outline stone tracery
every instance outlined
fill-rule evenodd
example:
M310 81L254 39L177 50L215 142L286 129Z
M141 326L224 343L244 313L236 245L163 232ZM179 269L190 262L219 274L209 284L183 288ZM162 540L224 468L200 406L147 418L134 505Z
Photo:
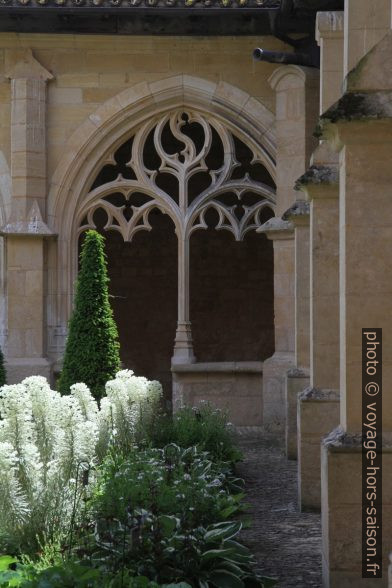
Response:
M138 128L134 135L107 157L95 179L79 213L79 234L88 229L97 227L96 216L97 211L104 212L106 219L104 230L118 231L128 243L139 230L151 230L149 215L153 209L158 209L173 220L178 240L178 323L174 355L175 361L182 362L194 361L189 316L189 239L196 230L208 228L207 212L212 209L217 213L216 229L230 231L238 242L250 231L263 225L262 210L274 207L274 195L273 182L263 164L262 156L237 137L219 120L196 111L182 109L173 111L147 121Z
M206 228L205 213L210 208L215 208L220 218L216 228L230 230L237 240L242 240L247 231L260 227L260 212L266 206L270 206L274 199L274 190L265 183L253 178L247 170L241 176L233 179L233 171L241 168L241 164L236 158L236 149L232 133L216 119L209 119L198 113L179 110L165 115L159 120L147 121L136 133L133 138L122 145L105 163L93 185L81 214L87 222L81 222L80 232L95 226L93 213L100 208L106 212L108 218L105 229L119 231L126 241L131 241L134 234L141 229L151 230L147 217L153 208L158 208L172 218L182 238L188 238L197 229ZM205 185L207 175L210 184L196 194L190 188L191 180L198 175ZM256 177L262 165L257 153L252 153L251 167L255 170ZM174 182L165 191L160 184L168 175L176 182L177 188L173 188ZM123 194L123 201L116 205L112 197L113 193ZM249 194L253 194L253 203L245 203L246 198ZM231 204L227 204L227 195L232 195ZM133 202L135 194L139 200L139 205ZM140 203L140 195L144 194L144 202ZM107 176L112 178L105 181L105 169ZM178 199L173 193L178 191Z

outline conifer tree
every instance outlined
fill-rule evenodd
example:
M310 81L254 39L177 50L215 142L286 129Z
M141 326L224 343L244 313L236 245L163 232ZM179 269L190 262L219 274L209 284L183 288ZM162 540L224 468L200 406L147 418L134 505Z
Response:
M106 381L113 378L120 367L120 363L118 333L109 301L106 256L104 250L104 237L95 231L89 229L85 236L80 258L80 269L77 281L74 308L70 321L63 366L58 385L59 391L63 394L68 394L71 385L80 382L84 383L89 387L96 400L104 394Z
M4 356L2 351L0 347L0 387L6 384L7 382L6 375L6 371L4 363Z

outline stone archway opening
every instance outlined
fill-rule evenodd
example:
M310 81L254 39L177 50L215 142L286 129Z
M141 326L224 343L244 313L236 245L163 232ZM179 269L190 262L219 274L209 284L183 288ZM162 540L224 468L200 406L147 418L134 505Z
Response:
M219 218L212 212L207 218L209 228L204 232L199 232L192 235L190 251L190 312L195 356L199 362L235 362L262 361L272 355L274 351L273 246L265 235L249 232L242 241L236 241L228 232L214 230ZM266 208L261 216L265 223L273 215L272 209Z
M163 383L166 397L169 401L173 374L176 388L178 366L193 364L200 358L210 361L259 362L273 352L273 266L271 245L262 235L254 233L274 212L274 183L263 161L263 153L234 132L215 116L184 108L157 115L142 123L134 133L109 153L94 177L79 217L79 234L93 227L106 233L112 303L119 330L124 366ZM199 356L195 357L192 336L192 319L195 323L196 344ZM192 265L196 274L190 278Z

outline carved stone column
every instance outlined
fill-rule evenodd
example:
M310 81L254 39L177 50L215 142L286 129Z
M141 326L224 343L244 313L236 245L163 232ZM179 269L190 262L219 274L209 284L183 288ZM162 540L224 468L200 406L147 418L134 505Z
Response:
M191 328L191 324L189 314L189 238L180 236L178 238L178 318L172 364L185 364L194 363L196 359L193 352L193 346Z
M8 336L6 349L8 380L12 383L28 375L39 374L50 377L50 366L46 357L45 316L45 239L54 235L43 221L46 205L46 151L45 142L46 84L53 76L43 68L33 56L30 50L7 54L7 76L12 83L11 147L12 200L10 217L6 225L2 227L1 232L6 241L7 309Z

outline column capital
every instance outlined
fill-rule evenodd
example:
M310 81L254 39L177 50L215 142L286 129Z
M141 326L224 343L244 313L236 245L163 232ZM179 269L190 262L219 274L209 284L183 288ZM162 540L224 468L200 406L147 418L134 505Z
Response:
M16 79L27 79L40 80L45 82L54 78L53 74L47 70L37 61L33 55L32 51L29 47L28 49L15 51L7 50L5 56L6 62L5 77L11 80Z
M266 234L267 238L271 240L290 240L294 238L294 226L292 222L281 219L283 218L273 217L256 230L257 233L262 233Z
M57 236L46 224L43 220L39 206L36 200L34 201L26 220L18 220L9 222L0 228L0 235L7 237L15 236L24 237L35 237L48 238Z
M344 11L319 11L316 16L316 27L315 25L316 40L319 45L322 38L342 38L344 33Z

